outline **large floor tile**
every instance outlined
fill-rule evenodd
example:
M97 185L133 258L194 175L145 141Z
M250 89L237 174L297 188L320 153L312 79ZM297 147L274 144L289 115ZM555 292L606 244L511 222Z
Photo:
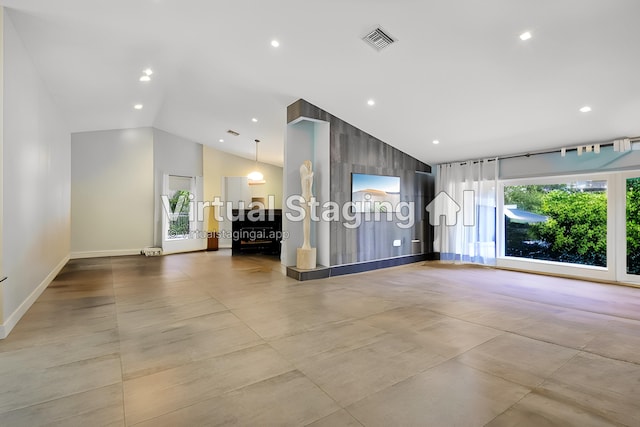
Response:
M539 387L540 392L556 400L567 402L572 405L589 408L590 411L604 418L629 426L636 426L640 424L640 365L610 359L587 353L580 353L568 362Z
M384 330L390 332L401 332L409 330L417 331L434 324L446 318L444 316L419 305L412 305L389 310L363 318L362 321L370 325Z
M402 303L375 296L368 295L357 290L341 288L330 291L326 291L321 294L314 293L304 298L304 302L315 307L322 308L340 313L353 318L363 318L378 313L384 312L402 306Z
M214 426L225 425L260 426L302 426L322 418L340 409L326 394L299 372L292 371L199 403L140 424L140 426L163 427L161 426L200 425Z
M204 289L213 297L231 309L248 308L263 304L276 302L294 298L303 297L314 294L322 294L332 287L320 286L313 286L312 282L299 282L289 283L281 278L278 280L270 280L266 277L265 280L254 283L245 283L237 280L231 280L222 284L220 280L212 281L200 280L199 282Z
M49 369L80 361L92 359L107 355L118 355L120 347L119 336L116 329L75 336L71 339L62 339L37 346L25 347L10 351L0 352L0 376L17 374L21 372L29 372Z
M195 361L221 355L260 344L264 342L258 335L229 312L221 312L177 322L138 328L121 329L121 354L123 375L125 379L130 379L177 367Z
M269 340L298 333L321 326L321 325L353 319L353 316L338 312L325 307L319 307L307 301L298 301L294 299L284 301L274 302L247 308L235 309L231 311L263 338Z
M290 371L294 368L273 349L264 344L221 356L191 363L172 369L126 381L124 385L125 409L128 423L133 424L175 411L222 394Z
M121 383L88 391L49 401L13 411L0 414L0 425L7 426L27 426L31 427L40 426L72 426L83 427L88 425L101 426L124 426L125 422L122 404L123 399Z
M549 315L549 308L540 304L527 301L522 301L497 295L475 295L469 297L465 304L454 303L447 306L434 308L434 310L457 318L478 324L507 331L515 331L529 326L541 317L545 317ZM552 308L552 313L560 309Z
M64 397L98 388L121 383L122 379L120 363L120 359L116 353L47 368L17 369L11 373L2 374L2 387L0 391L0 413L6 412Z
M435 348L426 348L397 336L387 334L380 337L373 343L328 357L320 360L301 361L296 364L303 373L309 377L341 405L345 406L361 399L366 396L403 380L445 360Z
M139 328L170 323L221 312L228 311L226 307L213 299L206 296L202 296L198 298L195 297L190 300L185 300L185 298L176 298L178 302L165 299L164 301L152 300L138 305L130 304L119 305L118 315L117 313L119 328Z
M571 349L507 333L497 337L464 353L455 359L460 362L480 370L531 388L536 387L578 353L578 350Z
M491 328L452 318L444 318L437 322L416 330L411 329L394 332L397 335L408 341L412 342L425 348L433 349L438 354L447 359L454 357L502 334L502 331Z
M6 339L0 341L0 353L7 351L65 341L81 340L87 335L110 331L117 329L115 302L102 300L98 302L94 300L90 306L81 306L53 301L36 302Z
M547 316L541 317L524 327L516 329L514 333L535 339L577 349L582 349L595 338L606 330L606 324L609 317L595 313L579 311L571 309L563 309Z
M471 427L484 425L525 396L529 389L482 372L454 361L450 361L381 391L345 408L365 426L460 426Z
M625 320L611 321L606 325L605 331L600 333L583 347L585 351L620 360L640 364L640 321L623 319Z
M576 405L566 401L552 398L533 392L519 402L487 424L486 427L594 427L621 426L602 417L583 405Z
M289 360L295 363L302 362L317 361L343 353L378 341L381 335L385 334L384 330L370 326L364 322L356 320L321 326L301 333L270 341L271 346Z

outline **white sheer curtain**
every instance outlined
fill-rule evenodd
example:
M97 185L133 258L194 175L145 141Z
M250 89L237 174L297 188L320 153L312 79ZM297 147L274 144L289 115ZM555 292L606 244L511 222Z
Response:
M436 179L436 194L442 199L450 200L439 193L443 192L456 202L460 208L455 221L440 221L440 225L435 226L434 250L440 253L441 260L450 261L478 263L488 265L495 265L496 257L496 200L499 159L487 159L475 161L438 165Z

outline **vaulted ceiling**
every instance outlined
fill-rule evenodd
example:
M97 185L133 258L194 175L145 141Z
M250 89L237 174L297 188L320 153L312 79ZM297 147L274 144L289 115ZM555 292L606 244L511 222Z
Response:
M73 132L145 126L153 126L246 158L254 156L254 139L260 139L260 161L282 165L286 106L300 97L429 164L523 152L640 135L640 2L636 0L468 0L446 1L408 0L278 0L270 2L262 0L2 0L26 47ZM379 25L398 41L380 52L363 43L362 37ZM151 82L138 81L146 68L152 69ZM533 37L523 42L518 36L528 30ZM592 107L588 114L578 111L583 105ZM235 137L226 133L229 128L241 133ZM279 40L280 47L272 47L271 40Z

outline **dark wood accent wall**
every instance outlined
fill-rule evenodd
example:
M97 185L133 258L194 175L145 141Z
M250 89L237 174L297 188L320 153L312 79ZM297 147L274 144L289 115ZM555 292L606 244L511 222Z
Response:
M350 229L344 226L345 220L330 223L331 243L330 261L332 266L379 260L394 257L431 253L433 245L433 231L428 222L425 206L434 197L434 177L430 175L431 167L304 100L299 100L289 106L287 111L288 123L302 117L330 122L330 198L341 206L351 200L351 174L355 173L400 176L401 201L415 202L414 225L408 229L402 229L397 226L398 218L394 216L394 221L363 221L359 227ZM402 240L402 247L393 247L393 240ZM411 243L418 239L421 243Z

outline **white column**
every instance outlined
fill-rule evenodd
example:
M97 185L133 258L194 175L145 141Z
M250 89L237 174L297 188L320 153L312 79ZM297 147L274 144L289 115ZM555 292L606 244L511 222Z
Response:
M301 194L300 167L305 160L312 160L314 175L313 194L317 202L321 204L328 201L330 194L329 181L330 166L329 143L329 122L301 117L287 125L284 150L283 185L283 231L290 235L283 243L281 258L282 264L286 266L296 266L296 249L302 246L303 238L303 225L301 221L289 221L286 213L296 213L287 207L287 197ZM311 221L311 246L317 248L317 265L329 266L330 254L330 237L329 222ZM315 213L320 217L321 209L317 208Z

